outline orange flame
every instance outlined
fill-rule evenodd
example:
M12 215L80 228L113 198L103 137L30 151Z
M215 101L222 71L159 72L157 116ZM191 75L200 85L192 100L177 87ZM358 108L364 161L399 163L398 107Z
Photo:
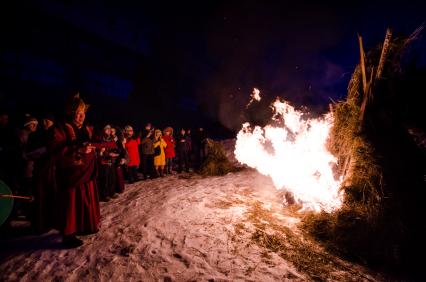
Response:
M283 122L283 126L276 126L268 125L263 128L256 126L252 129L249 123L245 123L237 136L235 155L238 161L256 169L261 173L271 177L277 189L285 189L293 194L296 202L302 205L302 210L326 211L330 212L341 207L342 203L342 194L339 190L341 179L335 179L331 167L336 163L336 159L326 148L325 144L331 127L333 123L333 115L329 113L317 119L302 119L303 113L294 109L289 103L277 99L272 106L275 113L273 119Z

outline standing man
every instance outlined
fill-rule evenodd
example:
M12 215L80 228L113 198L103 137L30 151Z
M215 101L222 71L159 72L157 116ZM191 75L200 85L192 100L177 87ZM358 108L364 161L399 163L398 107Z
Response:
M19 151L20 157L22 161L21 165L21 170L20 193L28 195L32 195L32 184L34 164L34 158L30 155L29 144L30 136L34 134L37 129L38 123L37 119L27 114L24 120L23 128L18 131Z
M56 180L54 166L54 160L51 155L47 150L50 138L53 134L55 127L54 125L55 119L52 114L46 113L42 118L42 127L33 135L34 139L30 139L30 145L38 156L35 160L34 171L34 183L33 187L34 195L34 205L32 221L32 228L38 233L44 233L55 227L55 216L56 212L55 207L58 203L57 199Z
M189 152L190 154L189 147L189 140L187 135L185 129L182 128L178 135L176 139L176 151L178 159L178 173L181 173L184 168L186 172L189 172Z
M75 236L95 233L99 230L100 216L98 193L96 184L97 164L94 149L90 145L92 137L92 129L85 122L86 113L88 106L77 94L72 96L68 103L66 108L67 120L55 127L49 143L48 149L54 157L56 161L56 172L58 191L58 197L60 201L58 226L63 236L63 244L67 247L73 248L82 245L84 242Z
M142 130L141 135L141 163L143 176L145 181L149 177L153 178L157 176L154 169L154 134L154 130L152 127L151 123L147 123L144 130Z

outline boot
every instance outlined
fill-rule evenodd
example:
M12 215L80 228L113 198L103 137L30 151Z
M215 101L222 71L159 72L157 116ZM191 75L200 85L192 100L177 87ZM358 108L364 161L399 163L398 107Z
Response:
M62 244L67 248L76 248L82 245L83 245L83 241L79 239L73 234L71 235L63 235L63 237Z

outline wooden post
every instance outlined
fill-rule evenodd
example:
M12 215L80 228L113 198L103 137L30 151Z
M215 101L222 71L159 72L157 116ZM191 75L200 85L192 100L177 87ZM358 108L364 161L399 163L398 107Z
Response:
M367 86L366 70L365 63L365 55L363 47L363 42L362 37L358 34L359 43L360 47L360 63L362 79L364 95L365 95L366 90Z
M371 87L373 81L374 67L371 71L369 82L367 84L363 98L360 111L360 115L359 119L361 122L360 126L361 125L362 127L362 122L364 118L365 112L367 105L368 101L372 98Z
M364 118L364 114L367 102L368 94L368 85L366 75L365 56L363 45L362 36L358 35L360 51L360 62L361 72L363 87L363 96L361 106L359 120L361 121L361 125Z
M386 34L382 49L380 60L378 66L376 75L376 79L380 79L383 71L384 66L388 52L390 48L390 42L392 35L392 33L391 29L388 28Z

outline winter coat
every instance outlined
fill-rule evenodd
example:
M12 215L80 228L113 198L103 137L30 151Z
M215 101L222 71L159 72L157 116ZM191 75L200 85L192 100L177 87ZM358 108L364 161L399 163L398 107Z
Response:
M175 153L175 140L173 136L169 135L170 136L164 135L163 138L167 145L167 146L165 149L165 157L168 158L174 158L176 154Z
M190 150L190 144L189 139L187 134L183 135L180 133L179 133L176 139L176 150L179 154L179 152L183 152L188 153Z
M127 138L126 143L125 145L129 156L129 161L128 166L131 167L135 166L139 166L140 162L139 150L138 147L140 143L140 138Z
M156 147L160 147L160 155L156 156L154 156L154 166L164 166L166 163L165 158L165 149L167 146L167 144L162 137L159 140L154 142L154 150Z
M147 136L149 132L150 131L144 130L141 135L141 154L146 155L152 155L154 154L153 139L153 132L148 138Z

